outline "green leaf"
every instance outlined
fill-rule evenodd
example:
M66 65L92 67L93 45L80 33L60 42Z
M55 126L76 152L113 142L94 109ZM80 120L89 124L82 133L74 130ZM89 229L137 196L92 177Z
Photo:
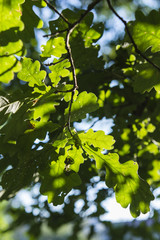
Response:
M83 151L80 147L78 148L74 146L73 145L72 149L68 150L68 155L72 160L71 164L69 164L69 169L74 171L77 172L79 171L80 164L84 163L84 157L82 155Z
M40 65L39 61L35 61L34 64L30 58L24 58L22 62L22 69L18 74L18 78L24 81L29 82L29 86L34 87L34 85L43 86L44 84L44 82L43 82L46 76L46 72L44 70L40 71Z
M65 101L68 102L71 100L72 91L73 87L73 85L64 83L60 84L59 84L57 88L57 91L60 91L61 95L63 96ZM76 90L73 98L74 102L76 100L78 93L78 91Z
M14 73L20 71L21 69L21 64L14 55L19 55L20 57L23 53L22 48L23 50L23 45L22 41L18 39L15 33L15 30L10 29L10 30L5 31L0 33L0 56L1 60L0 77L0 82L7 83L14 78Z
M154 160L152 163L152 170L149 171L150 179L149 177L149 182L150 184L155 182L159 182L160 180L160 173L159 168L160 170L160 164L159 160Z
M10 79L11 81L14 77L14 73L16 72L19 72L21 69L21 65L19 61L13 56L8 56L10 57L2 57L1 60L0 78L0 82L6 83L6 84L10 82Z
M70 64L69 59L68 61L67 59L55 65L49 67L50 71L51 69L51 74L50 72L49 76L51 80L52 84L54 87L57 86L57 85L61 79L61 77L63 78L68 76L70 75L70 71L66 68L69 68L70 66ZM59 60L55 61L53 62L55 63Z
M15 166L11 169L6 171L3 176L1 182L1 184L3 188L0 198L0 200L8 199L12 197L16 194L16 192L23 188L24 188L30 184L32 180L34 172L36 171L36 164L31 157L30 155L29 158L24 158L23 161L19 161L18 165L15 168Z
M81 93L80 93L74 102L73 101L71 112L71 121L77 121L81 119L85 118L87 113L90 113L97 110L99 107L98 103L97 102L97 97L92 93L88 93L85 91ZM68 117L69 107L65 111L66 120Z
M62 204L64 201L65 196L75 187L81 184L81 180L78 174L76 173L70 172L72 173L65 173L65 162L66 156L64 155L60 155L57 161L53 161L51 164L50 169L49 168L46 172L42 173L43 179L40 191L43 194L48 196L48 201L53 203L55 205Z
M151 47L151 51L155 53L156 52L160 51L160 31L159 29L160 27L159 12L158 12L154 10L150 12L149 15L145 16L142 12L138 11L136 15L136 19L135 22L131 23L133 24L132 29L132 36L136 44L140 50L145 52L147 49Z
M18 38L18 32L23 30L24 26L23 22L21 20L21 9L20 5L25 1L23 0L14 0L6 1L0 0L0 17L1 21L0 28L0 56L1 60L0 77L0 82L7 83L14 78L14 72L18 72L21 68L21 64L19 62L13 54L19 55L19 56L23 54L22 49L23 45L22 41Z
M15 27L19 27L22 31L24 24L23 26L23 22L20 19L22 13L21 12L20 4L21 4L25 1L23 0L12 0L8 1L0 0L0 12L1 16L0 32L3 31L7 31L5 30Z
M32 43L32 39L35 39L35 34L34 29L37 28L42 28L43 26L43 22L36 14L33 10L34 5L35 5L40 8L41 8L47 5L45 3L43 0L33 1L28 1L26 0L22 6L22 15L21 20L22 20L24 24L24 28L22 32L19 33L19 37L24 41L22 42L28 43Z
M59 58L63 55L62 54L68 53L67 52L65 48L65 42L63 37L59 37L55 38L51 38L47 41L46 45L42 45L41 48L42 53L41 56L43 58L48 58L52 56L54 56Z
M34 112L33 117L35 120L39 118L41 119L41 122L47 122L49 120L50 116L50 114L55 112L56 111L55 106L59 105L60 104L56 101L59 100L59 96L55 94L50 91L42 96L41 98L37 99L37 101L35 105L33 107Z
M89 145L94 145L92 146L97 147L101 149L102 150L107 149L105 150L109 150L113 149L113 146L112 146L115 142L115 141L112 136L108 135L104 135L106 134L102 131L99 131L95 132L91 129L89 130L85 133L80 133L79 136L80 139L83 144L87 143Z
M4 137L3 141L12 140L16 140L19 136L20 135L24 133L24 132L28 127L29 112L27 112L28 108L29 108L29 104L25 104L22 102L17 101L10 104L8 104L8 108L5 113L5 114L9 113L6 120L1 127L0 133L5 136ZM3 112L2 113L3 115Z
M52 146L57 148L56 151L57 152L59 153L60 149L60 148L64 148L68 142L68 139L64 130L57 138L54 142L53 144L54 145Z
M90 47L92 43L98 41L98 40L102 35L104 28L103 24L101 23L94 25L93 27L88 30L86 34L84 39L85 41L85 47Z
M137 65L136 68L137 71L135 76L133 77L134 81L133 85L134 89L135 92L139 92L143 93L146 91L150 92L153 87L154 87L156 91L160 92L160 71L151 65L152 64L147 63L144 63ZM157 56L152 59L154 63L159 65L160 57L158 56Z
M84 150L89 154L89 156L95 159L96 163L98 169L105 165L106 169L106 185L109 187L114 187L117 202L121 204L121 206L125 208L130 204L130 210L133 217L135 217L139 216L140 212L145 213L149 211L149 207L150 201L154 199L149 186L145 181L138 176L138 167L137 163L133 161L129 161L122 164L119 162L119 158L117 154L113 154L103 155L101 152L86 146L83 146Z

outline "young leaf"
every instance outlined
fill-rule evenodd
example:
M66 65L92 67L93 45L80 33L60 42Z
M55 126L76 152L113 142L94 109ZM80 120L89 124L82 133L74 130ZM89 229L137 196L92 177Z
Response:
M68 141L68 139L64 131L57 137L58 138L54 141L53 146L54 147L58 148L56 149L56 153L57 151L59 154L60 148L64 148L66 145Z
M23 28L23 23L20 19L21 15L20 3L21 4L26 0L20 0L14 1L16 0L5 1L1 0L0 2L1 16L0 33L2 31L6 31L6 30L11 28L18 27L22 30Z
M91 129L89 130L87 131L89 132L84 133L80 133L79 136L80 139L83 144L86 143L89 145L93 145L96 148L97 147L101 149L102 150L107 149L105 150L110 150L114 147L112 146L115 142L115 141L112 136L108 135L104 135L106 134L102 131L99 131L95 132Z
M92 93L88 93L85 91L81 93L80 93L75 101L73 102L71 112L71 121L77 121L81 119L85 118L87 113L90 113L97 110L99 107L98 103L97 102L97 97ZM69 109L68 107L65 111L65 115L67 119L68 116Z
M42 52L41 57L44 58L48 58L52 56L54 56L59 58L63 55L62 54L68 53L67 52L65 48L65 43L64 38L60 37L56 37L58 38L51 38L47 41L46 45L42 45L41 48Z
M40 69L40 65L39 61L35 61L34 64L30 58L24 58L22 62L22 69L18 74L18 78L24 81L29 82L29 86L34 87L34 85L42 86L45 84L42 81L44 80L46 76L46 72L42 70L41 72Z
M23 30L24 26L24 25L20 18L21 18L21 9L20 5L25 1L23 0L11 0L9 1L0 1L0 10L1 10L0 14L1 18L0 29L0 56L1 60L0 75L0 82L7 83L11 80L12 80L14 76L14 72L16 72L20 71L21 67L21 65L14 55L22 55L22 49L23 45L22 41L18 38L18 36L17 32Z
M13 43L10 43L6 46L0 46L0 56L1 60L0 77L0 82L7 83L8 83L14 78L14 74L15 72L19 72L21 69L21 64L13 54L21 55L22 53L22 47L23 45L21 41L22 40ZM13 50L14 48L14 52Z
M70 66L70 62L67 60L65 60L55 65L49 67L49 68L51 71L51 73L49 75L50 78L53 86L56 87L59 82L61 78L61 77L65 77L69 76L70 72L67 68L71 67Z
M78 148L74 146L73 146L71 150L68 150L68 155L73 161L70 165L70 167L69 168L74 171L77 172L79 171L80 163L81 165L84 161L84 157L82 155L83 151L80 147Z

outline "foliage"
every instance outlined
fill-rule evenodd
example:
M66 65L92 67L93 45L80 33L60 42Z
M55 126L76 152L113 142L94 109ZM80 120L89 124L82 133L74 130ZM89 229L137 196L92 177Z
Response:
M47 196L44 209L49 212L48 226L55 230L61 223L60 219L53 225L50 218L57 214L57 220L61 217L60 213L52 213L48 203L55 205L64 204L64 223L72 222L75 216L74 207L79 198L84 199L83 211L87 211L87 187L95 184L94 177L99 175L99 181L105 181L107 188L99 190L96 200L97 217L104 213L101 203L109 194L109 189L114 189L117 202L124 208L130 205L130 211L133 217L138 217L142 213L150 211L150 202L154 199L153 190L159 187L160 180L159 169L159 151L160 143L159 132L160 120L159 113L160 89L159 74L160 70L159 57L159 11L153 10L146 14L138 9L135 14L135 20L127 23L114 8L117 4L108 0L106 1L97 0L89 2L86 10L76 8L59 11L57 2L52 3L46 0L38 1L14 0L10 1L0 1L1 16L0 49L1 64L0 79L0 156L1 177L0 181L2 189L0 199L7 200L15 197L18 191L28 187L40 186L40 193ZM122 39L114 43L114 54L106 60L105 54L101 55L98 41L107 30L104 22L96 22L94 18L104 6L125 25L125 34ZM75 122L80 122L88 116L92 119L96 117L100 120L105 117L113 120L114 124L111 135L107 135L103 130L95 131L91 128L87 131L78 131L75 127ZM34 10L41 12L48 7L59 16L55 19L47 22L37 16ZM41 45L41 53L37 49L37 32L40 27L48 40ZM33 221L30 231L34 236L38 236L40 231L34 231L35 224L39 230L42 224L40 219L39 223ZM84 217L79 216L74 224L75 232L80 230L80 222ZM19 211L19 216L24 214L27 223L27 213ZM40 208L39 195L37 195L37 208ZM19 219L16 219L15 223L19 224ZM68 194L73 192L73 198ZM45 26L49 22L49 27ZM78 190L78 195L74 194Z

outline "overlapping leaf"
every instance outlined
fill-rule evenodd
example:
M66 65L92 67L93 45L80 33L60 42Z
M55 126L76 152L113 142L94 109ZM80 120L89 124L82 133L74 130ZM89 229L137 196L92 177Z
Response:
M61 79L61 77L66 77L70 75L70 71L66 68L69 68L70 67L70 63L67 59L63 61L59 63L58 63L55 65L49 67L49 68L51 71L51 73L49 75L50 78L53 86L55 87L59 82ZM55 61L54 63L56 63Z
M42 81L44 80L46 76L46 72L44 70L40 71L40 63L38 61L32 62L33 61L29 58L24 58L22 62L22 69L18 74L18 78L29 83L29 86L34 87L34 85L41 86L45 85L44 84Z
M131 23L133 24L132 29L132 34L133 38L137 45L140 50L144 52L149 48L151 47L151 51L155 53L156 52L160 51L160 25L159 12L154 10L153 9L146 17L142 12L138 11L136 15L136 19L135 22Z
M60 58L62 55L63 54L67 53L67 50L65 48L65 42L63 37L59 37L55 38L51 38L47 41L46 45L42 45L41 48L42 52L41 57L44 58L48 58L52 56L54 56Z
M133 85L135 92L139 92L144 93L145 91L149 91L148 92L154 87L156 91L160 92L160 71L154 67L149 63L144 63L137 65L136 68L137 71L134 77L133 76L134 81ZM159 65L160 58L159 56L155 56L152 60L155 64Z
M0 82L7 83L14 78L14 73L21 71L21 65L15 55L20 56L25 55L25 50L22 42L30 42L31 38L35 38L34 31L34 27L42 27L42 22L37 16L32 9L36 3L33 1L16 0L6 1L1 0L0 3L1 25L0 26L0 53L1 61L0 78ZM38 3L39 8L45 5L42 1Z
M24 28L22 32L19 33L19 37L24 41L22 42L28 43L35 39L35 34L34 29L36 28L38 29L43 27L43 22L36 14L33 9L34 6L36 6L40 8L42 8L46 6L46 3L42 0L38 0L40 1L25 1L23 5L22 6L22 15L21 20L22 20L24 24Z
M23 29L23 23L20 19L21 15L21 11L20 4L24 3L24 0L16 0L5 1L1 0L0 3L0 9L1 19L0 32L3 31L5 31L11 28L16 27L20 27L18 28Z
M34 113L33 112L33 117L35 120L39 118L40 118L42 122L47 122L50 117L50 114L55 112L56 111L55 106L59 105L58 100L61 99L61 96L55 94L50 91L49 91L40 98L38 99L36 103L33 107Z
M69 165L69 170L73 170L74 172L78 172L80 167L80 163L81 165L84 161L84 157L82 155L83 151L80 146L78 148L74 146L73 147L72 149L68 151L68 155L71 159L71 163L69 164L70 166Z
M150 201L154 199L153 195L150 191L150 189L149 185L138 176L138 164L133 161L129 161L125 163L121 164L120 164L118 155L117 154L113 154L103 155L100 151L96 151L89 147L85 146L84 147L84 148L89 155L90 157L94 158L96 162L97 168L101 168L104 164L106 168L106 182L107 186L112 187L114 187L116 195L116 199L125 209L130 203L130 210L133 217L135 217L139 216L140 212L145 213L149 211L149 207Z
M65 155L61 155L58 159L57 161L53 161L51 164L50 169L42 174L43 178L44 178L41 187L41 193L48 196L48 201L53 203L55 205L62 204L64 201L65 196L70 192L73 187L80 185L81 181L79 175L76 173L71 173L67 174L67 171L65 174L65 163L66 157Z
M0 82L8 83L9 81L13 79L14 75L14 72L18 72L21 68L21 65L13 54L20 55L22 55L22 49L23 45L22 41L18 38L18 34L17 36L18 31L23 30L24 26L23 23L20 18L21 18L21 9L20 5L25 1L23 0L19 0L15 1L13 0L9 1L5 1L1 0L0 3L0 15L1 19L0 30L0 55L1 59L0 78Z
M115 141L111 135L105 135L104 131L100 131L94 132L91 128L87 133L83 133L79 134L79 137L81 141L83 144L86 143L89 145L94 145L92 146L97 147L102 150L106 149L107 150L111 150L113 147L113 145Z
M97 97L92 93L88 93L84 91L85 92L80 93L77 98L73 103L72 105L71 116L71 121L79 121L77 120L85 118L87 113L90 113L97 110L99 106L97 102ZM67 108L65 112L66 119L68 116L69 108Z

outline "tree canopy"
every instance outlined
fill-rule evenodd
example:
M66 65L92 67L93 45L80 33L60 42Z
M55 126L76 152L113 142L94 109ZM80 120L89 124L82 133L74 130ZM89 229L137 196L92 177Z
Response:
M82 228L81 223L92 202L96 209L90 216L100 221L100 216L106 212L101 202L115 192L116 201L124 208L129 206L131 215L135 218L150 211L150 205L154 197L154 190L159 188L160 180L160 129L160 61L160 29L159 6L157 0L157 9L153 9L148 5L144 5L142 0L135 4L131 1L116 1L104 0L78 1L76 6L69 1L29 0L0 0L1 21L0 30L0 165L1 172L0 179L1 190L0 201L12 199L6 210L15 218L11 225L12 230L18 225L30 224L29 231L33 239L39 235L42 223L46 221L48 226L54 230L66 223L74 223L72 239L78 239L76 234ZM13 203L18 191L28 188L34 196L34 203L30 212L25 211L24 207L15 208ZM108 119L113 122L110 134L106 134L106 129L94 131L94 125L103 119ZM91 187L96 189L96 197L90 201L88 197L88 191ZM53 210L49 203L55 206L63 204L63 212L58 212ZM83 200L83 206L80 212L74 211L79 199ZM115 27L113 18L117 20L121 30ZM95 231L93 225L88 236L92 237ZM99 182L105 182L106 187L98 188ZM125 11L130 13L133 17L128 20ZM42 195L47 196L47 200L42 203L41 199ZM84 121L89 124L88 130L84 126ZM39 188L38 194L33 193L35 188ZM106 34L110 34L111 40L105 38ZM108 225L110 232L115 231ZM107 44L108 50L102 50ZM34 214L34 209L38 209L38 213ZM63 7L64 2L68 5Z

